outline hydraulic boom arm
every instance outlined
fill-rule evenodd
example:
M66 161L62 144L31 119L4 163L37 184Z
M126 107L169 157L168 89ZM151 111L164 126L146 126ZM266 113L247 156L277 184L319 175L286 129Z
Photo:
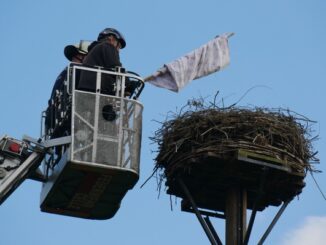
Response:
M31 176L39 166L43 159L45 154L45 150L37 146L31 146L30 142L16 140L7 136L3 136L5 137L0 138L0 204L2 204L19 186L25 179Z

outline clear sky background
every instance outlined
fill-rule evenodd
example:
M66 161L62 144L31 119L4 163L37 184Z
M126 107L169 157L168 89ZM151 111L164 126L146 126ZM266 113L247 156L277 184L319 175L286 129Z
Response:
M144 106L142 147L140 180L134 189L127 193L117 214L113 219L102 221L86 220L44 213L39 210L41 183L26 180L0 207L1 245L40 244L54 245L61 244L142 244L146 245L155 244L210 244L195 216L180 211L180 201L173 198L172 211L170 207L170 198L163 190L159 196L156 180L152 178L143 188L139 187L151 175L154 165L155 147L148 138L161 126L153 120L163 121L167 113L183 106L188 99L202 97L212 100L218 90L226 105L234 103L250 90L238 105L245 106L251 105L272 108L288 108L318 122L314 127L315 133L321 137L314 145L321 163L317 168L325 172L326 122L325 108L326 48L326 2L322 0L301 1L293 0L262 1L258 0L236 1L203 0L199 1L173 0L158 1L150 0L120 0L116 1L94 0L90 1L2 0L0 4L0 107L0 135L7 134L20 140L24 134L34 137L39 137L41 111L45 109L55 79L67 63L62 51L65 45L76 43L81 39L94 40L104 27L115 27L123 33L127 40L127 47L121 51L121 60L125 67L145 77L163 65L202 45L216 36L225 32L234 32L235 36L230 39L231 64L224 70L193 82L177 94L148 84L140 98ZM266 244L326 244L326 203L309 174L303 193L290 204L267 240ZM268 208L257 216L250 244L256 244L278 209ZM213 223L220 236L224 240L224 220L213 219ZM325 173L314 175L321 188L326 192L326 182Z

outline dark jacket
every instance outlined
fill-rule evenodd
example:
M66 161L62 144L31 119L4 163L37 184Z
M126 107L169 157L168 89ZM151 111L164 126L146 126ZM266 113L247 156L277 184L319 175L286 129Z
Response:
M94 46L93 46L84 60L83 65L90 66L99 66L105 68L114 68L117 66L121 66L120 60L119 53L116 48L108 43L109 42L103 41L105 42L100 42ZM80 75L80 80L78 85L78 89L89 91L95 91L96 85L96 76L95 72L82 71ZM114 87L115 77L110 75L102 75L101 93L114 94L113 89Z
M63 131L58 133L58 122L56 119L60 118L62 122L63 121L61 117L61 112L67 103L67 93L65 89L64 82L66 80L67 76L67 72L68 68L66 67L59 75L56 80L52 89L51 96L48 102L48 108L46 109L45 126L45 130L47 134L51 134L51 138L54 138L59 137L63 135ZM59 106L60 104L60 108L59 110Z
M50 99L54 99L55 95L57 90L62 91L63 89L65 79L66 81L67 75L67 66L59 75L56 80L55 82L52 90Z

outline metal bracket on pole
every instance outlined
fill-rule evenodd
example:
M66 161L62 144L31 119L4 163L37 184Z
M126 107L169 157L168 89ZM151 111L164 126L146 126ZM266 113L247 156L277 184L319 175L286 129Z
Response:
M254 209L253 207L249 222L247 230L244 241L244 245L247 245L249 241L250 236L253 225L256 215L257 211L256 206L254 206Z
M278 220L284 211L291 200L287 200L289 201L284 202L282 206L275 216L271 223L267 229L258 243L258 245L262 245L271 231Z
M264 166L264 171L261 177L259 192L257 197L254 203L248 226L247 229L244 240L244 245L247 245L249 241L250 236L255 219L257 211L257 206L262 197L264 185L265 185L266 177L269 170L269 168L265 167Z
M224 219L226 218L224 213L220 213L207 211L202 209L198 208L198 210L202 216L213 217L217 218ZM193 208L192 207L186 200L182 200L181 205L181 210L184 211L188 212L195 213Z
M212 224L209 218L209 216L206 216L204 219L209 228L218 244L222 245L222 243L219 237Z
M202 217L200 212L188 189L184 183L179 177L177 180L184 193L190 202L195 213L198 219L206 234L212 245L222 245L222 243L212 225L209 220L208 224L206 219L206 222L205 219Z

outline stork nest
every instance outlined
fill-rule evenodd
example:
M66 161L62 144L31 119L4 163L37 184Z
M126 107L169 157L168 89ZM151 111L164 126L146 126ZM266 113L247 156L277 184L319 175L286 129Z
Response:
M285 161L293 172L306 174L307 171L316 171L312 164L320 162L316 157L317 152L313 152L312 141L318 138L311 136L312 130L311 126L314 122L303 116L286 109L248 108L244 108L233 106L225 108L219 108L215 104L207 106L201 99L188 101L188 104L177 113L170 114L170 117L166 121L161 123L162 127L155 132L154 136L149 139L158 146L154 172L161 169L159 176L160 184L165 179L170 180L180 169L184 172L192 168L191 159L207 153L212 153L216 156L222 159L227 159L231 157L235 151L242 149L247 151Z

